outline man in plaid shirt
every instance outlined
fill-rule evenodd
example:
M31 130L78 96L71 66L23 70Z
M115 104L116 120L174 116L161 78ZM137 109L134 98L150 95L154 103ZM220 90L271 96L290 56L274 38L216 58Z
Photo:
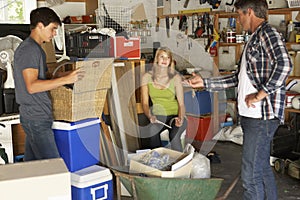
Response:
M246 32L247 30L251 35L245 47L240 60L239 71L235 74L227 76L204 79L197 75L188 82L193 87L205 87L211 90L218 90L230 87L238 86L238 108L243 135L242 176L244 191L244 199L260 200L265 199L277 200L277 190L274 175L269 163L270 153L270 144L277 129L279 124L284 122L285 92L285 86L286 80L292 68L291 61L284 42L280 34L267 23L268 5L266 0L237 0L234 4L238 14L238 21Z

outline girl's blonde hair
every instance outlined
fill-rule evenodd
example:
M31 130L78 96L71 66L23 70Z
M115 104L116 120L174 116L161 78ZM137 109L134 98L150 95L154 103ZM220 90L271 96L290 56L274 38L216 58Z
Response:
M167 54L170 59L170 65L168 67L168 75L170 79L174 77L176 73L175 68L175 62L173 58L173 56L171 50L167 47L161 47L157 49L154 60L152 71L152 79L155 80L157 76L157 68L159 67L158 65L158 61L159 55L163 52L167 53Z

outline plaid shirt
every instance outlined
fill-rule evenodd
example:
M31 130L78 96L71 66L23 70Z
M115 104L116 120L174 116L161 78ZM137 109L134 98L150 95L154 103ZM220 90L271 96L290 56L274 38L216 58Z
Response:
M285 86L286 80L292 68L292 64L286 47L279 33L266 22L263 22L256 30L248 42L248 48L243 50L246 51L246 64L248 76L252 84L258 91L263 90L269 95L262 100L261 113L262 111L262 120L270 119L277 117L282 123L284 120L285 94ZM238 85L238 76L239 70L234 74L229 76L215 77L208 79L204 79L204 83L205 87L213 91L236 86Z

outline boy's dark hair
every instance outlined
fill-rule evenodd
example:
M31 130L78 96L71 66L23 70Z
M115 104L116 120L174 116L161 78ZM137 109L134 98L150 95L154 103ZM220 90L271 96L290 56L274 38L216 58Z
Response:
M31 11L30 16L30 28L32 29L36 27L39 22L41 22L44 26L48 26L51 23L56 23L60 25L61 25L61 21L58 15L51 9L47 7L41 7L36 9L35 9Z
M235 4L234 2L234 6L237 10L241 10L245 13L246 13L248 8L251 8L254 12L256 17L261 18L267 20L268 16L268 4L266 0L236 0Z

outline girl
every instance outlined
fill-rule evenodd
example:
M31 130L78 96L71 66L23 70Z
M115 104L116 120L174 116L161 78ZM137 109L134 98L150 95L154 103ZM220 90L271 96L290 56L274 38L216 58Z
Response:
M148 148L153 149L162 146L160 137L160 133L168 128L171 147L172 150L182 151L182 146L180 140L181 135L186 128L187 124L185 117L185 111L183 90L181 76L174 70L174 61L170 49L164 47L158 49L155 56L152 70L144 74L142 78L142 85L141 89L142 97L142 106L145 114L151 123L149 128L145 129L141 134L141 140L142 148ZM150 108L149 96L153 107ZM159 122L165 123L165 125Z

